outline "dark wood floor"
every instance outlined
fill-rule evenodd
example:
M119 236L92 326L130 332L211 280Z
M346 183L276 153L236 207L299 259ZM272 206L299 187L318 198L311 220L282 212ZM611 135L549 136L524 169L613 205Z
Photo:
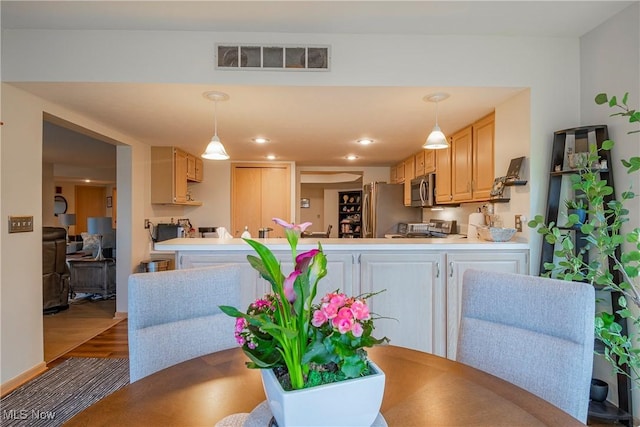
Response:
M57 365L69 358L74 357L109 358L128 358L128 336L127 329L128 325L127 320L123 320L95 337L51 362L47 365L49 368Z

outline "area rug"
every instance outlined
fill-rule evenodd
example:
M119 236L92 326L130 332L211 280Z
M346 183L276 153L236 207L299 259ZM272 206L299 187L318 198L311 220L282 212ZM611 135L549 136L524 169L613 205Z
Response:
M106 396L123 387L129 383L129 372L128 359L84 358L70 358L18 388L3 398L0 403L1 413L0 423L3 427L16 426L33 426L54 427L59 426L79 412Z

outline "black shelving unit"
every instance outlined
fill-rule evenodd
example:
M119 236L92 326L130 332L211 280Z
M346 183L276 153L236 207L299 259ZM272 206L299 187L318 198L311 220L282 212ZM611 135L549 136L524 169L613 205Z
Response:
M595 125L562 130L554 133L550 167L546 217L546 223L554 222L562 230L573 237L576 252L582 250L587 243L584 235L578 227L563 227L562 223L566 220L566 213L563 209L565 196L569 195L574 198L579 198L584 196L573 192L570 176L579 173L577 169L569 160L569 154L587 152L590 144L596 144L602 160L606 161L606 167L593 166L600 175L601 179L605 180L610 187L614 188L611 154L608 150L601 151L602 143L608 139L607 125ZM605 420L614 420L630 427L633 423L631 408L631 382L628 376L619 373L617 377L618 393L618 407L608 402L590 402L589 409L589 416ZM540 272L545 272L544 264L553 262L554 254L554 246L543 239L541 251ZM622 326L623 334L627 334L627 321L615 314L621 308L618 304L618 292L611 292L612 308L616 321ZM616 280L620 282L620 273L614 269L613 263L609 263L609 270ZM605 203L611 201L615 196L615 193L605 199ZM618 249L616 256L621 257ZM603 344L596 342L596 347Z
M354 238L362 236L362 191L345 191L343 192L338 192L338 207L339 229L338 234L339 238Z

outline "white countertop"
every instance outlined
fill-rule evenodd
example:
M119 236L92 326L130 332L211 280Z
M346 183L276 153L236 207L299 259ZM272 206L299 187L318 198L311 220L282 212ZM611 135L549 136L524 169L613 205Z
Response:
M467 239L459 234L448 238L358 238L350 239L328 238L301 238L298 243L298 251L316 248L319 241L325 251L380 250L417 250L436 249L440 250L455 249L481 250L486 249L500 249L504 250L529 249L529 244L523 239L515 238L508 242L493 242ZM238 238L229 239L207 238L177 238L155 243L154 250L161 251L252 251L251 247L242 239ZM287 240L283 238L271 238L261 239L252 239L258 241L275 251L286 251L290 250Z

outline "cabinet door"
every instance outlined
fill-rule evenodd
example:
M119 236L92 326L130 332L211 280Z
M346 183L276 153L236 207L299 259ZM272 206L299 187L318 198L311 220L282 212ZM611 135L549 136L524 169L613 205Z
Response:
M196 174L196 159L194 155L188 154L187 155L187 179L191 181L195 180Z
M436 160L435 151L437 150L424 150L423 155L424 153L424 174L432 173L436 171Z
M250 304L258 298L264 295L265 291L264 280L260 279L258 273L249 265L246 257L246 253L239 254L219 253L203 253L199 254L178 252L177 257L177 269L185 269L196 268L220 265L234 264L240 266L241 296L241 306L237 308L243 312Z
M470 126L453 135L451 147L452 151L452 176L453 198L453 202L470 201L472 198L472 132L472 127Z
M414 155L415 163L415 176L421 176L425 174L425 158L426 150L424 150ZM433 150L428 150L431 151Z
M516 251L490 252L447 253L447 293L446 297L447 303L447 347L446 356L452 360L456 360L456 353L462 292L462 283L464 272L468 269L486 270L511 273L528 274L528 251Z
M415 176L414 167L415 169L415 163L413 156L404 161L405 168L404 169L405 178L404 181L404 206L411 206L411 181Z
M396 166L392 166L390 169L390 183L397 183L397 168Z
M494 114L492 114L480 120L473 125L473 199L482 201L490 199L490 194L493 184L495 174L494 169Z
M195 181L198 182L203 182L203 162L202 158L198 157L195 157Z
M451 203L453 198L452 189L452 167L451 148L446 149L432 150L434 153L436 164L436 203L442 204Z
M178 149L174 149L174 202L179 203L183 203L187 201L187 153Z
M434 254L420 254L413 252L395 253L363 253L360 257L361 285L363 293L371 292L386 291L369 299L370 310L377 315L392 319L380 319L376 322L375 337L387 336L391 340L391 344L427 352L442 356L446 354L445 280L440 273L443 267L444 255Z
M403 183L405 179L405 164L406 163L402 162L396 165L396 182L399 183Z

